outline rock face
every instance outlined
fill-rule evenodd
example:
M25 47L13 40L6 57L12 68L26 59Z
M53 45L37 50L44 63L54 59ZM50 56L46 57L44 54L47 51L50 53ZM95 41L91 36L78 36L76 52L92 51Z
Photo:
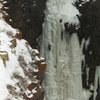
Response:
M22 39L21 40L22 35L18 29L15 29L13 28L5 22L3 16L0 16L0 100L43 100L44 96L44 92L42 87L42 83L43 81L44 75L46 68L46 64L44 59L40 57L39 53L36 49L32 49L26 40ZM2 2L0 2L0 4L4 3L4 1L2 0ZM1 15L3 15L2 11L1 13L0 11ZM1 9L3 7L2 5Z
M28 42L22 39L17 39L16 36L18 30L14 29L1 19L0 22L0 77L1 75L0 80L0 99L3 100L39 100L43 100L44 96L44 93L42 87L41 87L44 75L46 68L46 64L43 58L40 58L39 54L37 50L33 49L29 46ZM2 28L1 26L2 24Z
M80 48L78 37L76 32L75 34L73 30L69 32L66 26L68 21L69 24L67 25L69 26L72 24L74 24L77 30L78 26L79 23L76 14L79 14L77 10L72 4L73 1L71 0L48 0L47 3L47 7L46 12L45 21L43 25L42 46L41 49L41 55L45 57L46 58L47 68L45 78L44 86L46 94L45 95L45 100L82 100L82 88L81 69L81 46Z

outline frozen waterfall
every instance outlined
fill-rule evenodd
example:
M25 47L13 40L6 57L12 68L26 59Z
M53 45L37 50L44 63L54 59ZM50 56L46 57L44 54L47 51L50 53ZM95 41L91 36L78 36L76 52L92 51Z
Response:
M81 58L82 54L81 51L81 47L79 44L77 33L70 33L66 31L65 30L64 24L68 22L70 24L68 25L73 24L77 27L79 27L79 22L77 16L75 15L80 13L78 11L72 4L72 2L76 1L74 0L48 0L47 2L47 6L45 18L43 26L42 42L41 46L41 55L45 57L46 58L47 66L48 64L47 69L45 77L44 85L45 91L45 100L82 100L82 88L81 69Z

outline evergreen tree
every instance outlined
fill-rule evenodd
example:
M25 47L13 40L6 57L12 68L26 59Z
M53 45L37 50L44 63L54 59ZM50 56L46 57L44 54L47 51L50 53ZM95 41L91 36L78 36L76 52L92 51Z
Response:
M28 41L32 47L36 48L37 44L37 38L41 35L42 31L42 24L44 20L45 13L44 12L45 8L46 0L7 0L7 4L4 5L10 8L7 12L11 18L13 22L12 23L11 25L16 28L17 28L22 31L23 35L23 39L24 37L27 41L28 39Z
M78 16L80 23L80 27L78 31L78 36L79 34L80 42L84 37L87 40L90 36L90 42L87 50L84 49L83 52L84 53L86 62L85 62L88 67L90 68L89 77L89 83L90 85L93 81L94 83L94 75L96 66L100 65L100 43L99 45L100 41L100 0L94 0L96 1L92 0L87 1L85 0L77 0L74 4L74 5L79 11L81 15L79 16ZM92 54L90 54L90 51L92 51Z

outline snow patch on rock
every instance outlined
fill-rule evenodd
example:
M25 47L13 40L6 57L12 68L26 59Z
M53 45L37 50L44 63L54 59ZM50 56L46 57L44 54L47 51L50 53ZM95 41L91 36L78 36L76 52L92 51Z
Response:
M35 99L33 100L39 99L37 100L42 100L43 98L44 93L42 88L41 87L41 86L43 79L46 66L46 62L45 64L43 58L41 59L40 55L39 57L39 52L36 50L35 49L33 50L30 46L26 40L17 38L16 35L17 33L18 35L18 30L13 28L4 21L5 20L0 19L0 100L26 100L26 99L30 100ZM33 52L34 51L34 54Z

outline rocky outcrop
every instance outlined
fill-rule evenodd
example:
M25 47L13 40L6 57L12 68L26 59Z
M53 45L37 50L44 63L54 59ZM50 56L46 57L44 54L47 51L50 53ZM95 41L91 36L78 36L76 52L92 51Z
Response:
M17 28L23 33L22 36L24 39L28 40L28 41L31 46L36 48L38 44L38 41L37 40L40 35L41 35L42 31L42 24L44 20L45 12L44 13L45 7L45 5L47 0L41 0L43 1L37 0L31 0L29 1L25 0L19 1L21 0L12 1L14 0L5 0L8 1L4 4L6 8L3 8L3 10L7 10L5 11L9 14L9 18L6 18L8 17L5 17L6 21L10 23L13 27ZM9 19L10 17L11 19L10 18L10 22ZM9 9L6 9L7 8Z
M9 59L7 51L0 51L0 56L2 60L5 67L6 67L6 61L10 60Z
M44 92L42 87L42 83L43 81L44 75L46 68L46 64L44 58L41 58L38 51L36 49L32 49L29 44L26 40L22 39L22 35L20 31L17 29L12 28L11 26L4 21L5 15L2 14L3 10L2 8L0 13L0 14L4 16L0 16L0 100L43 100L44 96ZM5 0L1 0L0 3L2 7L1 8L3 7L4 2L5 3L7 3L3 1Z
M44 92L42 87L42 83L43 81L44 75L46 68L46 64L44 59L40 57L39 53L36 49L32 49L28 43L28 42L20 38L16 37L17 31L19 30L14 29L1 19L0 21L3 26L1 27L0 25L0 76L4 76L5 77L0 77L0 80L3 82L0 82L0 99L3 100L39 100L43 100L44 96ZM6 94L2 96L2 93L4 93Z

